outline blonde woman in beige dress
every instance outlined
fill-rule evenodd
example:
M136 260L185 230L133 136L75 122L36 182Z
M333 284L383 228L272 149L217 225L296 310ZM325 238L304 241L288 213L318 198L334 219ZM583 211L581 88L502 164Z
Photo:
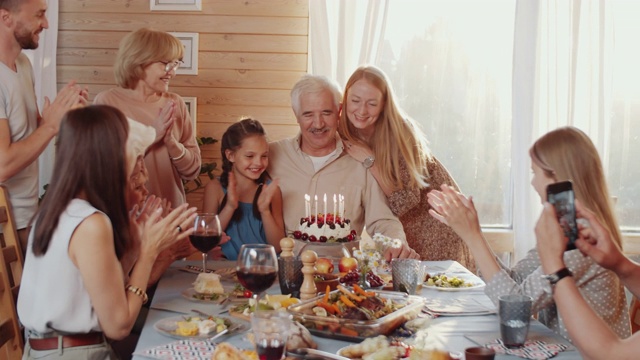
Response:
M339 133L346 142L348 154L364 165L375 178L387 197L390 208L400 220L404 228L408 245L419 254L422 260L456 260L469 269L475 272L475 263L467 246L451 229L430 216L427 195L432 189L439 189L441 184L447 184L457 189L457 184L444 166L431 154L425 137L413 120L403 114L396 104L392 89L386 75L375 66L361 66L350 77L345 88L339 126Z

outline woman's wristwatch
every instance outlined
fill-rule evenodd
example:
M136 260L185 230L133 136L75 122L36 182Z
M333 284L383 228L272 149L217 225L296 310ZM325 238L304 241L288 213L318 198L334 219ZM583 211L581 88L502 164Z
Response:
M363 163L362 163L366 170L372 167L375 161L375 157L373 156L368 156L368 157L364 159Z
M560 281L562 279L569 276L573 276L572 272L568 269L565 267L552 274L545 275L541 276L545 279L549 281L550 285L554 285Z

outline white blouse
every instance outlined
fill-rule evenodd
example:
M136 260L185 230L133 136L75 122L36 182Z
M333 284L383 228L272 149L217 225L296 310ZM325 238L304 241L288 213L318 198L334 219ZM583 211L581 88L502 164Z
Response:
M30 233L18 303L18 312L19 318L25 329L43 334L53 331L68 333L87 333L93 331L101 331L97 316L93 309L89 295L84 285L80 272L68 256L68 248L71 237L76 228L85 218L99 211L86 201L79 199L73 199L61 216L58 226L53 235L47 251L43 256L37 257L33 254L32 247L34 231Z

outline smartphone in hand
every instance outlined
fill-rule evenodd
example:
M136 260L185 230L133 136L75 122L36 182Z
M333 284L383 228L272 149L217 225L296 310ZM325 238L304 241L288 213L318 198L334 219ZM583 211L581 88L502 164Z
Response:
M553 205L560 224L564 231L565 236L568 240L566 251L576 249L575 242L578 237L578 228L576 219L575 200L575 196L572 187L572 183L568 180L548 185L547 190L547 201Z

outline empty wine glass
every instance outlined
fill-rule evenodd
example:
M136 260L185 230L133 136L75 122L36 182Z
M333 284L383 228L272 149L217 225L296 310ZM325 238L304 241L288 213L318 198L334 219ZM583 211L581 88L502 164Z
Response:
M198 213L195 219L194 232L189 237L192 245L197 249L202 252L203 264L202 271L206 273L206 263L207 253L220 243L222 233L219 219L216 214L206 213Z
M274 284L278 270L278 264L275 249L272 245L260 244L245 244L241 246L237 260L236 274L240 283L246 288L254 293L255 305L256 312L259 306L260 295Z

